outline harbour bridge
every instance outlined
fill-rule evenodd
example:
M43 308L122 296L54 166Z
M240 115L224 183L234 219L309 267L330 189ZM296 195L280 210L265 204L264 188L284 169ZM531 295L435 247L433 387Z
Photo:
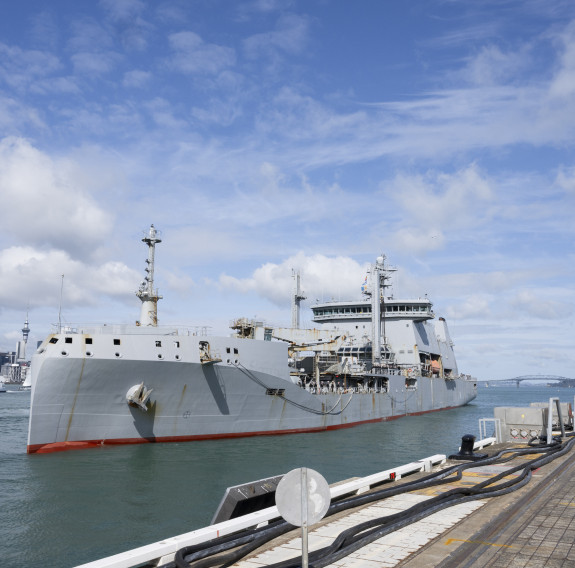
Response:
M540 375L528 375L520 376L510 379L491 381L486 381L487 383L492 382L496 382L497 384L504 385L515 384L518 388L521 383L526 381L531 382L555 383L557 386L570 387L575 387L575 379L553 375Z

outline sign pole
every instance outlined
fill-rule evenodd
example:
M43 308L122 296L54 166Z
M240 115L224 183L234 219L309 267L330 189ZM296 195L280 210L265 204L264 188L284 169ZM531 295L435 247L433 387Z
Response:
M301 508L302 550L302 568L308 568L308 495L307 472L307 468L301 468Z

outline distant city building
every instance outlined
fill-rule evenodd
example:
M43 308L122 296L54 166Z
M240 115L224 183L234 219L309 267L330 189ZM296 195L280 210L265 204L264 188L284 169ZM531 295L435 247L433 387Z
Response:
M0 366L2 366L5 364L10 364L14 362L16 358L16 352L0 352Z
M28 319L28 314L22 331L23 339L17 342L16 351L0 353L0 369L1 381L5 383L23 383L30 364L26 356L26 347L30 331Z

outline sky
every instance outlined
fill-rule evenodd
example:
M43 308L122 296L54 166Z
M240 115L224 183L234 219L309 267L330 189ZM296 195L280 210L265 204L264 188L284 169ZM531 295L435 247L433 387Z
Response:
M430 297L436 314L447 320L461 371L486 380L538 374L575 378L575 267L575 2L559 0L243 0L53 0L23 0L0 3L0 351L14 350L27 314L31 330L29 348L53 331L59 317L67 324L133 323L140 316L140 302L135 294L143 277L148 248L140 240L152 223L162 234L156 252L156 284L160 291L159 324L193 328L206 325L215 334L229 334L229 322L236 317L258 318L276 326L290 324L291 270L299 270L306 297L301 323L312 327L310 306L317 301L360 298L367 266L382 253L397 270L393 286L395 297Z

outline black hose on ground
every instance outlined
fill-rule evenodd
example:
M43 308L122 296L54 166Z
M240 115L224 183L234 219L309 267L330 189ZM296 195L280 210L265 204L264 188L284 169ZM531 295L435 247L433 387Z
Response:
M518 456L545 453L535 458L472 487L455 488L399 513L368 521L342 532L329 547L310 553L309 559L314 568L322 568L388 534L447 507L468 501L506 494L525 485L531 477L531 471L566 453L575 442L575 437L562 444L555 440L548 444L528 448L506 449L486 458L470 463L459 464L431 474L420 479L370 493L345 499L332 504L326 516L414 490L460 480L465 469L499 463L505 463ZM193 568L223 567L228 566L275 538L292 530L293 526L281 519L267 526L237 533L178 550L173 563L168 563L165 567L189 568L193 564ZM295 568L301 565L301 557L272 565L268 568ZM524 470L518 477L493 487L488 487L519 470Z

